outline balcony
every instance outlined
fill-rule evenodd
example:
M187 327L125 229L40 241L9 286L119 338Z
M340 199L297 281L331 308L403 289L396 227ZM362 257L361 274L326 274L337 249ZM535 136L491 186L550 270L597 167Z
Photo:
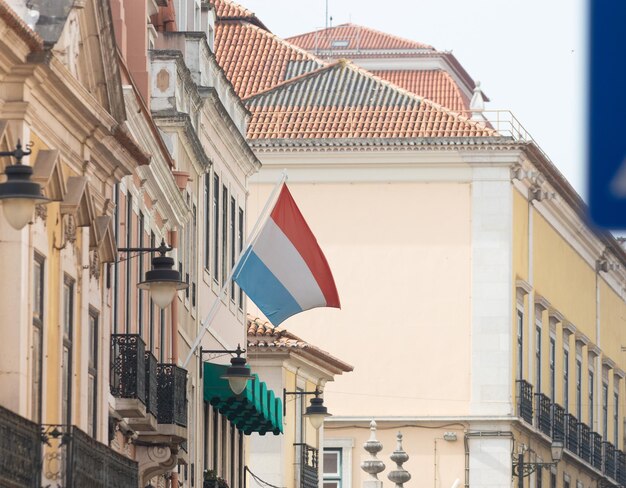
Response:
M565 417L566 427L566 433L565 446L568 450L574 454L579 455L579 439L578 420L575 416L571 414L567 414Z
M21 417L4 408L0 407L0 486L15 487L29 487L40 486L41 446L41 433L39 425Z
M558 441L565 442L566 417L564 408L557 404L552 404L552 440Z
M548 436L551 436L552 432L551 405L551 401L549 397L541 393L535 393L536 405L536 427L542 432Z
M297 443L293 445L300 451L299 459L300 458L300 488L318 488L318 449L315 448L307 444L301 443Z
M111 365L110 382L111 392L115 399L115 409L120 416L128 418L140 418L146 416L146 382L145 343L138 334L112 334L111 339Z
M39 432L40 440L44 442L43 467L43 486L107 487L112 486L127 487L138 486L139 480L138 467L137 463L117 453L105 445L98 442L74 426L54 425L47 425Z
M157 361L155 356L150 352L145 352L144 358L145 364L145 378L144 382L145 388L145 405L146 415L141 417L127 419L129 426L134 430L140 432L152 432L157 430L157 414L158 410L157 401L158 384L157 375Z
M590 436L592 455L592 459L591 463L597 470L602 470L602 436L595 432L591 432Z
M517 388L517 410L518 416L528 423L532 425L533 413L533 408L532 404L533 394L533 388L531 384L524 380L516 380Z
M603 469L603 473L613 479L617 480L616 470L617 466L616 459L616 450L614 446L609 442L603 442L603 451L602 455L603 459L602 463Z
M159 426L159 432L170 436L176 441L183 442L186 440L187 416L187 402L186 391L187 371L173 364L161 363L157 365L157 418Z
M620 486L626 486L626 455L621 451L616 451L616 466L617 470L615 478L618 482Z
M579 451L579 455L585 462L591 463L591 457L592 449L590 437L590 428L585 424L579 421L578 425Z

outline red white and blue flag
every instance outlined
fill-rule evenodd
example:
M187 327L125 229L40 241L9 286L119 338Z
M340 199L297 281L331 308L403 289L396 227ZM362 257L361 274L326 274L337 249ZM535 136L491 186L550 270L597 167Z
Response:
M233 279L259 308L272 324L277 325L294 314L317 307L329 307L340 308L340 302L332 274L326 259L315 238L292 197L286 185L284 185L273 210L257 236L243 254L233 274Z

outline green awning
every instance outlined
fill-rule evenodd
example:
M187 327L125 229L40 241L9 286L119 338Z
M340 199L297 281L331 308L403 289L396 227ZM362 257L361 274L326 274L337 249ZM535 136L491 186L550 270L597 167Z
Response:
M270 432L276 435L283 433L283 425L282 416L283 408L281 398L277 398L274 392L267 388L266 383L260 380L256 374L247 384L246 389L239 395L235 395L230 388L227 380L220 378L225 374L227 366L205 362L203 374L204 400L209 403L247 435L256 432L262 435Z

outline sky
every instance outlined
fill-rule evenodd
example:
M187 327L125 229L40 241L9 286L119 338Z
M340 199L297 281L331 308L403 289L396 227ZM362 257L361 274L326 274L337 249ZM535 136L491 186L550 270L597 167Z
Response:
M431 45L440 50L451 51L474 79L480 81L483 90L491 100L487 105L487 110L510 110L580 194L585 197L584 119L585 115L585 4L585 0L387 0L380 2L369 0L327 0L333 25L351 22ZM255 12L270 30L282 38L318 29L325 24L325 0L237 0L241 4Z

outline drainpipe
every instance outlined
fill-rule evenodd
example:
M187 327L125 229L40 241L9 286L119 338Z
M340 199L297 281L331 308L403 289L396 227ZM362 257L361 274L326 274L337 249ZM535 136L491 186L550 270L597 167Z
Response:
M514 436L512 431L474 431L472 432L466 432L464 437L465 457L465 481L464 488L470 488L469 480L470 472L469 462L470 458L469 441L470 438L482 438L505 437L514 440Z

